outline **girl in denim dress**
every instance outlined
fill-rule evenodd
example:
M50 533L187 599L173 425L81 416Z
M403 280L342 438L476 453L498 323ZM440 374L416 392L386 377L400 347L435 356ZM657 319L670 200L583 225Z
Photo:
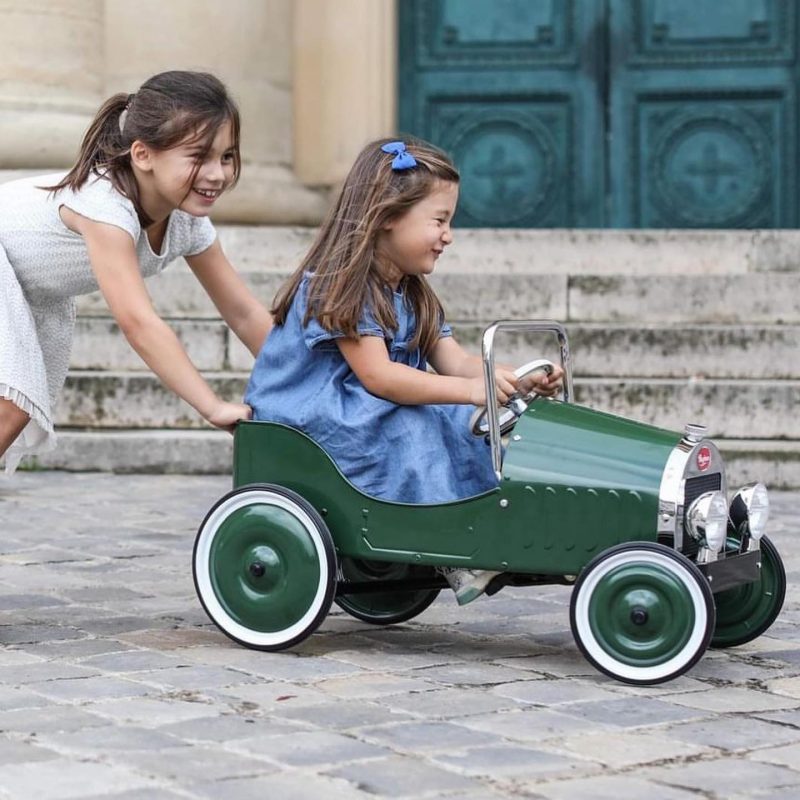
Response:
M441 503L479 494L498 485L487 444L468 430L474 406L486 404L481 358L467 354L453 338L441 305L427 280L443 250L452 242L451 224L458 197L459 174L445 153L422 141L396 142L378 140L363 148L306 258L279 293L272 309L275 325L257 359L245 396L257 419L281 422L305 432L329 454L347 479L366 494L400 503ZM461 604L478 596L496 573L449 569L445 573ZM497 369L497 400L504 404L519 382L510 368ZM528 387L550 396L560 388L560 371L549 378L536 374Z

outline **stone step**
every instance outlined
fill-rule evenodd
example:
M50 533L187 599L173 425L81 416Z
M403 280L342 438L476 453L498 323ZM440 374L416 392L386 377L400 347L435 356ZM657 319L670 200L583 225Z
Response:
M145 281L156 310L165 317L210 318L218 319L219 313L185 262L178 261L167 268L164 272ZM268 305L290 272L283 271L278 273L243 273L243 277L256 295ZM99 292L77 297L77 310L79 316L109 316L109 310L105 300Z
M616 274L644 275L683 273L697 275L796 270L800 267L800 230L656 230L576 229L455 229L455 243L438 263L437 272L499 273ZM317 231L308 227L218 226L220 240L231 262L241 271L291 271L298 265L314 240Z
M76 321L70 364L73 369L86 370L116 370L121 371L146 369L145 364L125 338L112 317L79 317ZM221 320L180 318L167 321L175 332L195 366L201 370L222 370L228 367L228 341L234 338L225 324Z
M249 373L254 362L253 356L220 319L194 319L179 317L164 319L177 335L195 366L202 371L221 371L230 370ZM140 371L146 368L144 363L125 338L113 318L96 316L80 316L76 321L70 364L71 370L88 371Z
M800 326L790 325L745 326L741 325L719 325L697 326L572 323L567 326L573 358L574 372L578 376L621 377L691 377L800 379ZM220 320L168 319L197 368L210 371L250 371L254 358ZM71 364L74 370L143 370L143 363L121 334L113 320L107 317L82 317L77 320ZM520 364L539 355L557 359L553 336L541 334L528 336L504 334L497 338L498 356L507 363ZM471 352L480 353L483 324L456 322L452 325L460 343Z
M584 378L576 381L576 400L593 408L681 431L687 421L707 424L711 435L733 438L800 439L800 381L736 380L621 379ZM69 375L57 413L56 424L72 427L124 428L197 428L205 425L197 414L149 373L74 371ZM242 396L247 376L239 373L207 373L208 382L221 397L239 400Z
M598 410L635 419L669 429L682 430L686 422L705 423L711 436L729 438L800 439L800 381L784 381L737 379L682 380L657 378L610 380L599 378L587 378L576 381L576 401Z
M612 275L516 274L508 272L491 272L488 267L482 272L436 272L430 279L444 305L448 320L479 321L486 322L502 318L549 318L569 322L614 322L748 324L800 324L800 272L687 275ZM147 282L157 311L166 317L217 318L218 313L198 282L185 265L177 263ZM244 273L253 291L266 305L270 304L289 272ZM108 316L108 309L99 292L79 298L78 314Z
M755 324L800 323L800 272L786 273L727 275L577 276L570 278L567 292L568 306L567 319L590 322L731 323Z
M76 370L69 373L57 407L55 424L73 427L102 428L202 428L206 424L191 407L168 389L150 372L87 371ZM206 372L208 382L219 396L235 401L241 400L246 382L246 375L240 373Z
M574 375L579 377L716 378L779 379L800 379L800 326L790 325L684 325L651 325L588 323L567 323ZM558 361L558 353L552 336L545 334L519 335L505 333L497 337L498 356L507 363L519 365L539 355ZM454 323L452 327L460 343L471 352L480 353L483 326L472 323Z
M58 446L54 451L26 460L20 468L56 469L80 472L87 471L106 471L126 473L221 474L232 472L233 437L225 432L213 430L156 430L148 429L104 431L98 430L87 431L57 428ZM216 498L208 498L210 506Z
M432 279L462 344L477 352L482 327L496 318L551 318L566 323L571 338L578 400L596 408L678 429L688 420L706 421L713 435L731 437L729 446L743 468L770 468L780 480L798 471L800 430L797 403L800 366L800 231L734 231L496 230L456 230L457 244L443 256ZM231 437L206 429L194 411L160 385L117 331L102 298L97 293L80 299L71 373L58 417L68 427L97 427L97 432L65 431L59 466L105 464L107 468L185 471L228 469ZM148 283L158 310L173 326L194 362L207 373L216 391L232 399L240 398L253 358L220 321L217 312L184 262L178 262ZM225 252L266 305L311 246L315 229L250 226L219 226ZM555 358L555 349L540 338L508 337L498 355L513 364L540 354Z
M218 431L174 431L152 430L120 431L83 431L60 429L58 449L26 464L28 468L48 468L75 471L97 471L201 474L216 473L230 474L232 466L232 436ZM796 489L800 487L800 441L726 440L716 439L725 460L730 490L753 481L762 481L771 489ZM209 506L218 498L209 498Z

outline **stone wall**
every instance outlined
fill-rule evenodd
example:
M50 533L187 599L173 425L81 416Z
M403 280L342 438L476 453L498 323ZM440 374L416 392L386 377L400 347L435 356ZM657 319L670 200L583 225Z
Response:
M320 220L327 205L329 187L341 179L355 154L367 139L393 132L395 98L395 0L175 0L136 0L5 0L0 13L0 181L28 174L65 169L73 162L83 133L103 99L118 91L134 91L148 76L170 68L212 71L225 81L241 106L244 170L238 188L220 203L214 220L237 223L314 225Z
M14 170L59 168L71 162L79 142L101 99L104 89L103 0L7 0L3 3L0 33L0 170Z

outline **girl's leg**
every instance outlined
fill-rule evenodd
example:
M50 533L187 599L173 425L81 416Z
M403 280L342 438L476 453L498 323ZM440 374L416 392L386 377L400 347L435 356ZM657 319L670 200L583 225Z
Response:
M0 398L0 455L1 457L26 426L31 417L9 400Z

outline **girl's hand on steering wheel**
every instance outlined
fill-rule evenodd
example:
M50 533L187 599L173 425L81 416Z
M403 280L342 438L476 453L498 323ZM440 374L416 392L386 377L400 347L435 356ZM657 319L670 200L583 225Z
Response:
M505 368L497 368L495 371L496 393L497 401L500 405L504 405L508 401L509 397L516 392L519 381L513 371ZM474 405L479 406L486 406L486 396L483 376L469 379L469 402Z
M547 397L554 397L562 391L564 373L562 368L557 365L553 365L553 371L549 376L543 371L535 372L527 376L519 382L519 388L523 393L528 394L534 392L539 395Z
M518 391L519 381L513 370L502 367L498 367L495 371L496 394L497 400L500 405L505 405L508 401L510 397Z

